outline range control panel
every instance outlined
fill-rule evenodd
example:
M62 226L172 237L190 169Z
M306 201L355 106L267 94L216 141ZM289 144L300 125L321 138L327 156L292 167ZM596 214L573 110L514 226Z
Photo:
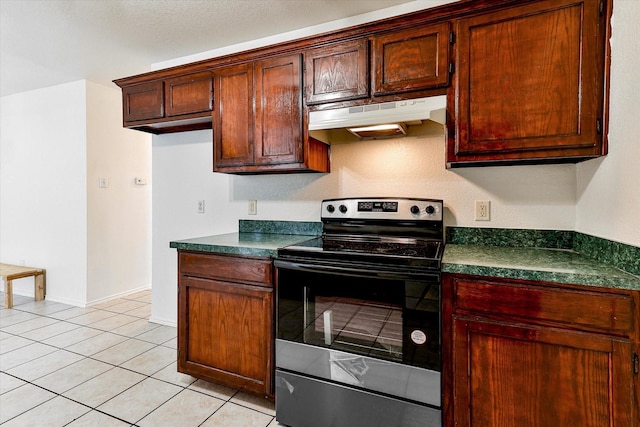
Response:
M398 201L359 201L357 208L358 212L398 212Z
M414 220L442 221L443 215L443 201L435 199L391 198L346 198L342 199L334 199L324 200L322 203L321 219L337 218L352 219L374 219L405 220L416 221Z

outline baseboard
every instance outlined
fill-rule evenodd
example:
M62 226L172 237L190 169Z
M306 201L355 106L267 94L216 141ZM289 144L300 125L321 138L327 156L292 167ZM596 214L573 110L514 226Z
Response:
M58 296L54 294L46 293L45 300L58 303L61 303L78 307L85 308L129 295L142 291L151 290L151 285L145 285L140 287L128 290L102 298L88 302L72 298ZM14 285L13 294L32 298L34 297L33 285L31 285L31 289L17 289ZM174 321L172 326L176 326Z
M88 307L106 302L129 295L142 291L147 290L151 290L151 285L145 285L140 287L132 289L127 290L122 292L105 297L90 301L86 304Z
M165 326L176 327L177 327L177 321L173 319L172 320L161 318L154 316L149 317L149 322L154 323L160 324Z
M54 294L45 294L45 300L47 301L69 305L86 309L87 305L85 301L69 298L57 296ZM23 294L14 292L14 296L16 294L30 297L34 297L33 293L29 294L29 293Z

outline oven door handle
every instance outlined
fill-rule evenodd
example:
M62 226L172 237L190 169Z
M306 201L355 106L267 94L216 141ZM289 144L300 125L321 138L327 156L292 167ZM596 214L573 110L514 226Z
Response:
M439 280L440 276L439 272L422 272L402 271L382 270L367 268L360 268L352 266L341 266L321 264L314 264L295 261L291 261L279 259L274 259L274 266L278 268L306 272L324 274L335 274L362 277L370 277L392 279L411 279L422 280L426 279Z

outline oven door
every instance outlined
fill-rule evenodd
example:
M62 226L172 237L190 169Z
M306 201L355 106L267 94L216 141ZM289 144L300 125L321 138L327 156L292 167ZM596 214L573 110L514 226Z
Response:
M293 261L280 258L275 261L278 276L276 305L277 315L276 364L277 368L439 407L441 399L440 388L440 276L438 272L413 273L383 269Z

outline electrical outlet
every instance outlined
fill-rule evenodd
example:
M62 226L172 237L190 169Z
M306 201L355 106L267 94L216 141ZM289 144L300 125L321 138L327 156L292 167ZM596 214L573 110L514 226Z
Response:
M251 215L257 215L257 200L249 200L248 205L248 214Z
M197 213L205 213L205 201L203 200L198 200L197 203Z
M490 221L490 201L475 201L475 221Z

